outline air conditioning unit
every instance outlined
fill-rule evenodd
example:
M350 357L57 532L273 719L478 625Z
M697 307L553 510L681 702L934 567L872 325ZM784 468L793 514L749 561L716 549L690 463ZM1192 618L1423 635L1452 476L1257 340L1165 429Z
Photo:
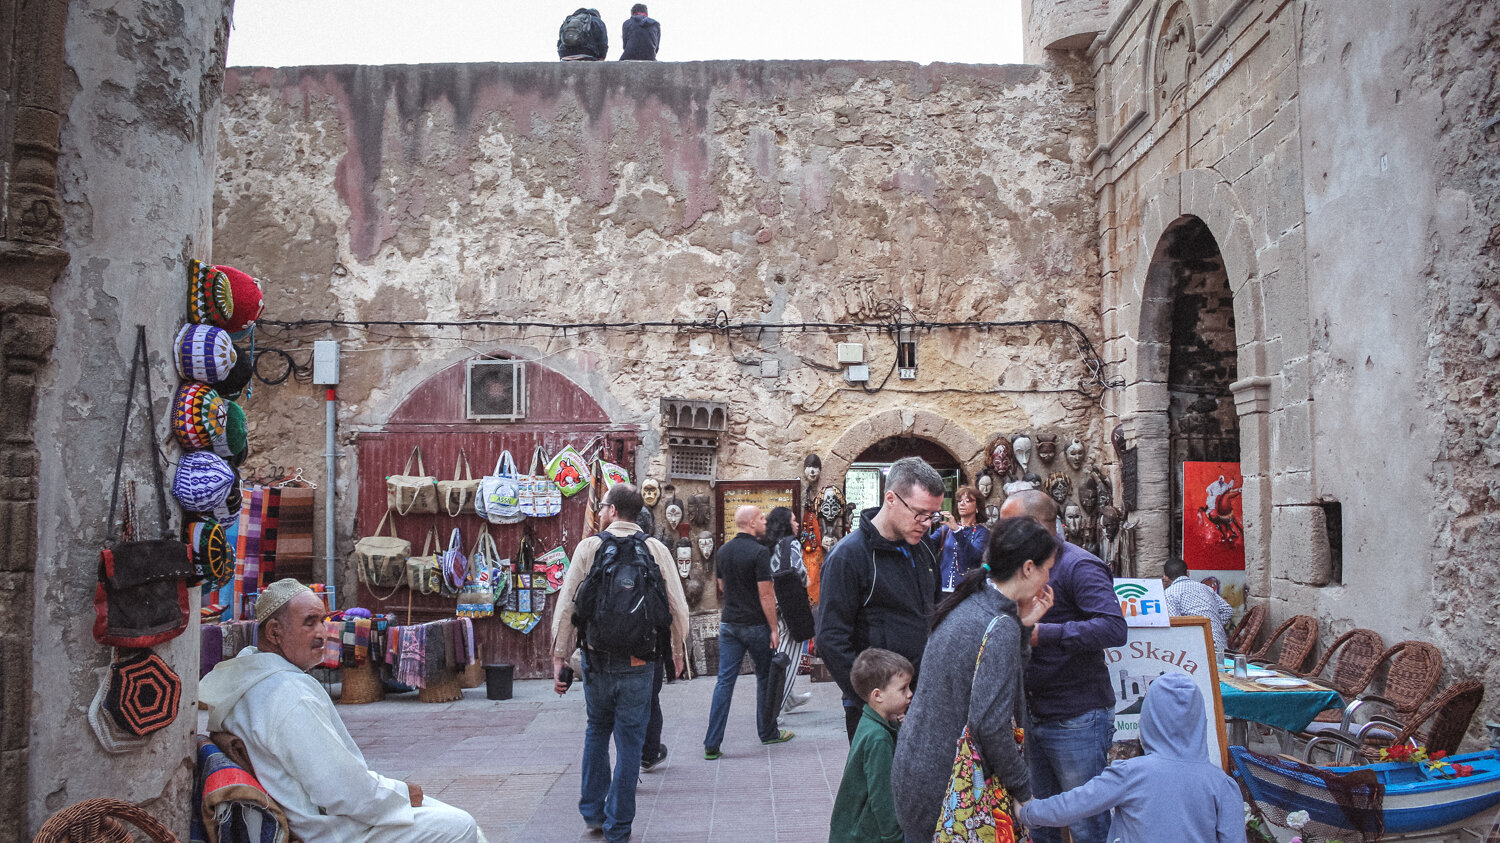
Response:
M468 361L465 381L467 418L475 420L510 421L524 418L527 412L526 375L525 362L521 360L476 359Z

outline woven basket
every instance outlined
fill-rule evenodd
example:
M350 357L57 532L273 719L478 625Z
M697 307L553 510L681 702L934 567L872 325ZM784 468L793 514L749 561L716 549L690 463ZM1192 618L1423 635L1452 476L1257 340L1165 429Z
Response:
M383 700L385 696L378 663L370 662L363 666L357 667L346 666L341 669L342 692L338 701L342 704L366 704Z
M486 676L482 662L477 660L465 666L458 676L459 687L463 689L477 688L486 685Z
M446 671L442 679L419 690L418 698L420 702L429 703L439 703L450 702L462 699L463 695L458 672L450 669Z

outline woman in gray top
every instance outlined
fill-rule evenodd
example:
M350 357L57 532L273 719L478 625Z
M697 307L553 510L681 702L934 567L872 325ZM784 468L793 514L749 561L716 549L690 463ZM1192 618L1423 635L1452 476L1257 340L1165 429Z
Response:
M891 775L898 819L908 841L930 841L936 830L960 735L966 722L982 757L984 773L1004 786L1017 804L1031 798L1028 772L1012 730L1025 722L1022 670L1028 655L1029 630L1053 603L1048 575L1061 546L1048 530L1031 518L1000 519L992 531L983 566L970 572L934 611L933 629L924 650L920 681L899 733ZM998 617L995 624L976 670L976 661L986 629Z

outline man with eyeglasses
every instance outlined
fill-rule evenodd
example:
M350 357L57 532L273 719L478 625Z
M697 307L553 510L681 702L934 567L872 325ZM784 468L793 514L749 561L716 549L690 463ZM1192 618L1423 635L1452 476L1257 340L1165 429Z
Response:
M929 617L938 597L941 548L929 528L942 518L943 482L937 471L919 457L907 457L893 463L887 474L882 506L862 511L858 529L843 538L823 562L817 650L842 692L847 732L851 742L861 716L862 702L851 683L850 672L856 656L867 647L879 647L904 655L918 671L927 637Z

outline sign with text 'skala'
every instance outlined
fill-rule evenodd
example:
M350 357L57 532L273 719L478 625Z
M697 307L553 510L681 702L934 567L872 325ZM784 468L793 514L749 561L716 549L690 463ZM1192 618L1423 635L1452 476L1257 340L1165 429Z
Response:
M1228 768L1227 741L1225 735L1222 703L1212 641L1206 618L1181 616L1165 627L1129 629L1125 646L1105 649L1106 663L1115 697L1115 742L1136 741L1140 736L1140 721L1148 688L1154 679L1169 672L1187 675L1197 686L1204 699L1208 760Z
M1170 620L1166 607L1163 583L1157 578L1115 578L1113 587L1121 608L1122 613L1129 627L1166 627L1170 625Z

